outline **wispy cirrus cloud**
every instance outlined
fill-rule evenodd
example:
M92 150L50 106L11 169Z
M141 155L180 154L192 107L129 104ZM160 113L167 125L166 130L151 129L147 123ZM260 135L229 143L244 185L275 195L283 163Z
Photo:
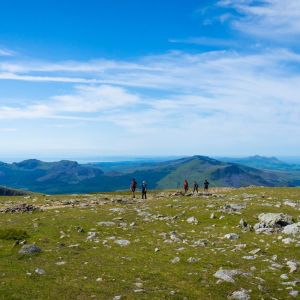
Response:
M15 51L5 48L4 48L0 46L0 56L13 56L17 53Z
M220 6L234 9L239 15L238 17L231 17L231 23L234 28L240 31L259 36L272 39L279 37L284 38L300 37L300 2L297 0L264 0L260 1L252 0L222 0L217 3Z

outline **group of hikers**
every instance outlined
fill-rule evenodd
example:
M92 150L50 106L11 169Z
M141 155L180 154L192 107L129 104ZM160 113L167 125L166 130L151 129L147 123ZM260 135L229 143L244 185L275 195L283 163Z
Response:
M197 182L195 181L194 180L193 190L193 194L196 193L198 194L199 186ZM185 194L188 192L189 188L189 184L186 178L183 185ZM210 184L206 178L203 184L204 186L204 192L208 193L209 184Z
M137 185L138 185L134 177L131 182L130 189L132 193L132 198L135 198L136 194ZM147 199L147 185L146 181L143 180L141 186L142 195L142 199ZM187 180L188 179L185 179L183 185L185 195L188 192L189 188L189 184ZM206 178L203 184L204 186L204 192L207 193L208 193L209 184L210 184ZM193 194L196 193L198 194L199 186L197 182L195 181L194 180L193 190Z

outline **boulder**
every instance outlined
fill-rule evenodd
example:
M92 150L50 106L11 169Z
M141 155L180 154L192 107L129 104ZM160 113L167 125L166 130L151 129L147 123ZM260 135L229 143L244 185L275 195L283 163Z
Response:
M241 270L232 270L224 269L220 268L214 275L214 277L215 277L223 281L229 282L232 283L236 282L234 280L234 278L235 276L243 274Z
M250 298L249 294L248 293L245 289L242 289L238 291L234 291L228 298L228 299L241 300L249 300Z
M42 252L41 247L40 249L37 245L33 244L26 244L28 245L23 245L21 249L19 250L19 254L31 254L40 253Z
M285 226L282 232L285 234L288 234L295 235L299 233L300 233L300 222L296 223Z

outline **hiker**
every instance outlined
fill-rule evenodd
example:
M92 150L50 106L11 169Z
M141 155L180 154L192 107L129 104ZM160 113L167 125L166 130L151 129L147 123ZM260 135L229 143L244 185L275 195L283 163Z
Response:
M135 198L135 192L137 187L137 183L134 177L131 182L130 188L132 193L132 198Z
M205 179L204 184L204 192L208 193L208 188L210 183L206 180L208 179Z
M146 181L143 181L142 184L142 199L147 199L147 185Z
M184 185L183 185L185 193L187 193L188 189L189 188L187 179L184 180Z
M199 187L197 182L195 181L194 180L193 194L196 192L198 195L198 187Z

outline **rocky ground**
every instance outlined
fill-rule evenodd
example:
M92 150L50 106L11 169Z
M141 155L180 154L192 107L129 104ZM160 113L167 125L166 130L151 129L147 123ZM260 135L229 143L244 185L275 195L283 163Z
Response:
M0 198L0 299L206 299L298 299L300 283L300 192L299 188L250 188L240 189L215 189L209 194L187 195L174 191L157 191L150 193L148 200L131 199L129 193L114 193L58 196L36 195Z

